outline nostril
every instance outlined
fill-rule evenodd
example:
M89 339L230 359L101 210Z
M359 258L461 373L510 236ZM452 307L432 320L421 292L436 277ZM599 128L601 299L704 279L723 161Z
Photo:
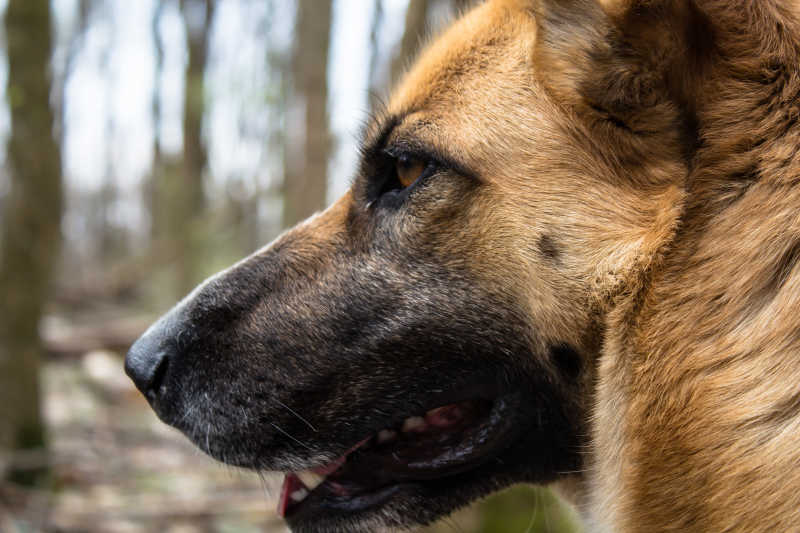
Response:
M152 331L147 333L135 342L128 352L125 362L125 371L139 389L151 403L155 402L158 398L163 395L166 389L165 381L170 364L170 359L175 355L174 342L171 338L161 334L157 331Z
M169 357L164 353L160 358L156 365L149 382L145 394L151 402L164 393L166 388L164 384L164 380L169 366Z

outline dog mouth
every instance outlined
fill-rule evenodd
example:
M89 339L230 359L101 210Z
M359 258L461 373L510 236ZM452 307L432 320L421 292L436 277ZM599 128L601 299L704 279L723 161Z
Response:
M293 522L311 520L330 512L353 514L378 508L400 491L409 491L472 471L497 457L514 441L518 432L515 422L521 399L516 393L490 399L476 398L439 406L422 413L407 417L394 426L386 427L363 439L338 458L328 464L302 471L285 474L278 505L278 514Z

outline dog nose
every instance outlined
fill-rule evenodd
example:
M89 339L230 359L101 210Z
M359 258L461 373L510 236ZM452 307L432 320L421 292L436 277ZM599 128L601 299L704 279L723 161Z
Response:
M171 361L177 354L177 345L170 336L165 335L161 328L154 327L137 340L130 348L125 359L125 372L132 379L136 386L145 396L151 404L166 392L165 378Z

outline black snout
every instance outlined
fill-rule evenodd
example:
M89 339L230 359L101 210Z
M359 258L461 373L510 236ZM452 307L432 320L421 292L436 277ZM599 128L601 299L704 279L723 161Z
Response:
M158 399L166 393L165 377L172 359L177 355L177 344L172 336L166 334L166 328L157 323L134 343L127 355L125 361L125 370L127 374L134 382L137 387L154 407Z
M156 322L130 347L125 360L125 371L145 397L162 420L170 424L184 413L185 402L191 402L191 389L198 374L205 380L214 376L214 370L200 364L219 349L218 331L229 331L230 324L241 316L258 298L256 291L259 286L246 277L239 284L236 269L209 278ZM236 266L246 270L247 264Z

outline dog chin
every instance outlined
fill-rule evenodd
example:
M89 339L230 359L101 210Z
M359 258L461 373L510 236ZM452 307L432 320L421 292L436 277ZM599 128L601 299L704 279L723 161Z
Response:
M437 486L418 483L413 483L390 486L365 497L354 504L359 507L321 502L315 504L311 502L306 504L294 514L286 518L293 532L298 533L371 533L387 529L404 529L430 523L460 507L505 485L489 480L477 481L471 486L463 481L454 479L448 483L441 483Z

